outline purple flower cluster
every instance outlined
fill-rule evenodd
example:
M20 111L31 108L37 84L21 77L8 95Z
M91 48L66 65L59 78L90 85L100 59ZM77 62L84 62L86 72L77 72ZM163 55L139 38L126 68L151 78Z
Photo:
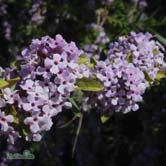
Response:
M0 0L0 16L2 16L6 14L8 12L6 11L7 5L2 1L4 0Z
M100 25L95 24L91 24L89 27L89 28L95 30L93 31L97 32L97 35L95 41L94 40L93 44L88 44L84 45L83 49L87 54L90 57L95 57L97 59L101 58L100 57L100 55L103 49L103 45L107 44L108 42L109 44L109 39L105 31L104 32L104 28Z
M106 60L101 62L98 62L96 68L96 75L99 80L103 83L104 87L104 91L97 96L99 102L99 106L104 106L105 110L108 110L126 113L130 111L135 111L139 109L138 102L141 102L143 100L142 96L146 89L149 85L149 81L153 81L157 76L158 71L164 71L165 69L164 54L159 50L165 50L159 43L152 39L153 36L149 33L136 33L132 32L129 37L120 37L117 42L110 43L110 48L108 52L108 56Z
M41 40L37 39L33 40L30 46L22 51L21 59L21 63L19 67L19 71L16 72L14 68L0 69L0 75L1 79L5 80L9 80L19 75L20 79L17 84L10 88L9 87L1 89L2 94L0 100L0 124L1 128L0 133L9 137L11 143L14 143L14 138L19 136L15 130L23 132L26 137L26 140L40 141L42 137L43 132L50 130L51 126L53 125L52 118L60 112L61 112L63 108L71 108L72 104L68 100L72 93L76 88L76 80L85 77L89 77L90 72L87 66L83 64L79 64L79 57L83 52L77 48L74 42L67 43L61 35L56 35L55 39L48 36L42 37ZM19 129L19 127L13 128L12 124L17 120L23 125L26 125L23 128L27 128L27 125L29 129L27 130ZM16 109L16 115L11 111L8 113L6 110L9 108L9 110Z
M12 35L12 26L10 22L6 19L4 21L3 18L1 22L2 24L4 36L6 40L10 41L12 38L11 33ZM7 17L7 9L8 5L4 0L0 0L0 16L3 17Z
M126 113L132 111L130 110L136 111L139 107L137 103L142 101L143 100L142 95L145 91L148 85L145 79L143 72L141 71L132 64L125 63L121 60L120 62L116 64L116 63L112 64L104 62L98 62L97 66L96 67L96 75L99 80L103 83L104 87L104 89L97 97L99 101L97 107L102 106L103 109L104 107L104 110L108 110L110 112L114 111L117 112L121 112Z
M35 25L39 25L42 24L45 18L46 9L44 1L40 0L35 0L33 3L32 7L29 11L29 13L31 16L31 20Z
M5 39L10 41L12 39L11 35L12 31L12 27L10 23L8 21L4 21L6 22L3 22L4 31Z
M147 7L147 1L145 0L131 0L137 5L139 6L137 7L143 8Z
M111 6L114 0L103 0L102 3L103 4L107 4L105 5Z
M8 88L3 88L5 89L0 90L0 135L7 137L7 141L12 144L13 144L15 140L19 135L17 131L15 131L14 124L14 117L11 113L10 106L15 104L14 98L18 98L16 96L16 91ZM12 76L9 74L10 69L2 70L4 69L0 68L0 78L3 79L7 80Z
M63 107L69 108L73 105L68 101L68 98L75 89L76 85L75 84L77 79L81 78L88 75L88 70L85 65L79 65L77 61L82 52L82 51L78 49L74 42L67 43L62 37L61 35L56 35L56 38L54 39L47 36L42 38L41 40L35 39L30 46L22 51L22 60L21 68L19 73L21 80L19 84L20 89L19 90L20 97L18 101L18 107L24 111L27 115L24 121L24 124L29 126L31 133L27 138L28 140L31 139L34 141L39 141L41 138L41 132L50 130L52 123L52 117L56 115L61 112Z
M154 80L157 76L158 71L163 70L165 69L164 54L159 50L164 50L164 48L156 41L151 38L153 38L152 34L148 33L139 33L131 32L130 36L126 37L120 37L117 42L114 42L110 44L110 49L108 53L108 60L106 61L110 61L112 63L117 63L120 61L124 61L127 63L133 63L134 66L139 68L144 73L149 75Z
M92 60L96 62L93 65L91 60L85 57L86 53L78 49L74 42L67 43L61 35L56 35L55 39L48 36L43 37L40 39L34 39L30 45L22 51L21 60L18 71L14 68L7 68L4 70L0 67L0 76L1 80L11 80L19 76L20 80L15 84L11 86L5 87L0 90L1 94L0 99L0 134L7 136L10 143L13 143L15 138L19 137L19 133L23 133L27 140L40 141L44 132L50 130L53 124L52 118L64 109L73 107L71 102L70 104L69 97L73 96L78 89L77 79L86 80L90 78L95 86L101 85L100 87L101 91L94 93L81 93L82 105L79 107L84 111L88 111L93 107L97 107L99 111L120 112L126 113L131 111L135 111L139 109L138 103L144 100L142 96L146 89L150 85L146 77L148 75L154 80L157 76L157 72L165 69L164 54L159 50L164 48L159 43L151 39L152 35L148 33L145 34L132 32L130 36L126 37L120 37L118 41L110 44L110 48L108 52L108 56L105 61ZM84 86L82 90L86 89L84 81ZM102 41L102 37L101 38L97 43ZM99 81L95 85L95 80ZM22 128L18 127L21 123ZM104 39L103 44L106 43ZM87 79L80 79L84 77Z

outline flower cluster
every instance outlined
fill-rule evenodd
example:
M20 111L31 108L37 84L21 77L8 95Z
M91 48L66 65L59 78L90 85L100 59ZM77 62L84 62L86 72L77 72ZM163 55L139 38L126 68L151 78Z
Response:
M126 112L134 111L138 110L139 106L138 107L138 102L140 102L143 100L142 95L145 91L148 85L145 79L143 72L141 71L132 64L127 64L122 61L121 61L116 64L112 64L104 62L98 62L97 66L96 67L96 75L98 79L102 82L104 86L104 90L99 94L98 93L97 97L99 101L97 107L101 107L110 112L114 111L119 112L128 113Z
M2 1L4 0L0 0L0 16L2 16L6 14L8 12L6 11L7 5Z
M22 51L21 59L21 63L17 75L19 75L20 79L19 81L13 89L5 88L1 90L3 98L1 98L1 104L2 110L1 115L1 130L5 132L12 129L14 129L10 127L10 124L15 121L13 115L6 115L7 106L10 108L14 107L17 111L17 116L21 117L22 124L28 126L29 130L23 131L26 136L26 140L40 141L42 137L42 132L50 130L53 123L52 118L60 112L61 112L63 108L71 108L72 104L68 100L71 94L76 88L76 80L85 77L89 77L89 69L83 64L78 64L79 57L82 53L82 51L78 49L74 42L67 43L62 37L61 35L56 35L55 39L48 36L43 37L41 40L37 39L33 40L30 46ZM3 79L9 79L16 77L14 73L15 69L8 68L5 72L1 72Z
M104 32L104 28L100 25L95 24L91 24L89 27L89 28L94 30L97 34L96 38L93 44L88 44L84 45L83 49L87 54L90 57L95 57L97 59L101 58L100 57L100 55L103 49L103 46L108 43L109 43L109 39L105 31Z
M10 23L6 21L7 22L3 22L4 31L5 39L9 41L12 39L11 35L12 31L12 27Z
M135 111L139 109L138 102L141 102L143 100L142 96L146 89L149 85L149 81L153 81L157 76L158 71L165 71L164 53L160 50L165 50L159 43L152 39L153 36L149 33L136 33L132 32L129 37L120 37L117 42L110 43L110 48L107 54L108 56L106 60L102 62L98 62L96 69L96 75L99 80L103 83L104 87L104 91L97 96L100 104L96 106L104 106L104 109L113 111L122 112L126 113L130 111Z
M165 66L164 58L164 54L161 50L165 51L164 50L164 48L156 41L151 38L153 38L152 34L148 33L139 33L131 32L130 36L126 37L120 37L117 42L114 42L110 44L110 49L108 53L108 59L111 63L115 63L122 60L126 62L127 63L133 63L134 66L137 67L143 72L151 77L151 79L155 79L159 70L164 70Z
M32 41L32 43L29 48L24 49L22 52L22 60L21 68L19 74L21 81L19 84L20 98L18 101L18 107L27 113L27 117L25 118L24 123L29 126L31 133L27 139L32 139L35 141L39 141L41 138L40 132L41 133L50 129L53 123L51 118L61 112L63 107L68 108L72 106L68 99L75 88L76 79L78 79L89 75L88 70L84 65L80 65L77 63L78 59L82 52L82 51L78 49L74 42L68 43L63 39L61 35L56 35L55 39L48 37L49 36L44 37L40 40L37 39Z
M105 4L109 6L112 5L112 4L114 0L103 0L102 3L103 4Z
M38 25L42 24L45 18L45 16L44 16L46 12L46 10L45 6L44 1L40 0L35 0L33 4L31 9L29 11L30 16L31 14L31 19L32 23L36 24L34 25Z
M15 101L14 100L15 96L17 99L16 95L16 91L12 90L8 88L5 88L0 91L1 94L0 99L0 135L2 135L6 137L8 142L13 144L15 140L19 135L17 131L15 131L14 124L14 117L11 113L11 109L10 106L14 104ZM5 70L1 68L0 69L0 78L3 79L7 80L11 78L11 69L8 68Z
M137 5L139 6L137 7L143 8L147 7L147 1L145 0L131 0Z
M103 61L93 59L94 63L91 60L86 53L79 49L74 42L67 43L61 35L56 35L55 39L48 36L33 40L29 47L25 48L21 54L20 64L17 68L12 68L0 69L0 78L8 83L1 89L0 106L0 134L7 136L9 141L13 143L15 138L23 135L26 136L26 140L40 141L44 132L50 130L53 124L53 117L55 116L64 109L73 107L69 99L73 95L76 94L77 90L82 90L80 100L80 108L84 111L90 110L92 106L97 107L99 111L120 112L126 113L132 111L136 111L139 107L138 103L144 100L142 96L146 89L150 85L146 77L147 73L152 79L155 79L158 71L165 70L164 54L159 50L163 47L158 42L151 40L152 35L148 33L145 34L141 33L131 33L131 35L127 37L120 37L118 41L110 44L110 49L108 52L108 57ZM16 85L13 82L19 75L19 80ZM82 93L85 91L92 91L96 93ZM94 90L92 85L88 87L90 83L94 84ZM103 40L99 39L99 43ZM21 128L17 127L21 124ZM12 86L7 85L12 83Z

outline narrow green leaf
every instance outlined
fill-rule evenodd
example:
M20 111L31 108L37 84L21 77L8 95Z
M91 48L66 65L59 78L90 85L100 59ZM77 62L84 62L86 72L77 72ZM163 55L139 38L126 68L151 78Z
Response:
M28 135L28 131L26 129L22 129L22 132L23 136L27 136Z
M12 114L14 118L14 123L17 124L19 124L19 121L18 114L14 106L13 105L10 109L11 116Z
M80 111L80 108L79 107L73 98L69 98L69 100L74 107L79 111Z
M79 79L76 84L77 84L78 88L82 90L83 91L94 91L95 92L102 91L104 87L103 86L100 81L95 78L81 78L83 79Z
M17 77L9 80L6 81L8 82L10 87L17 83L20 79L21 78Z
M7 87L9 84L7 81L0 79L0 89Z
M153 82L154 81L147 72L144 72L145 78L148 82Z
M156 34L155 36L165 47L166 45L166 38L165 38L162 36L158 34Z
M13 85L17 83L17 81L21 80L19 79L21 78L17 77L16 78L8 80L6 80L0 79L0 89L8 87L12 87Z
M91 59L91 63L95 66L97 63L96 59L92 57Z
M126 58L128 62L128 63L132 63L133 62L133 58L131 53L128 53Z

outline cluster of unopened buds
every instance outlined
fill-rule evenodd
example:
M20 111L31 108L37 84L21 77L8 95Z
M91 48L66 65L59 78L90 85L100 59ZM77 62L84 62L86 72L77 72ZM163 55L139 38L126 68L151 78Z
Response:
M79 89L83 93L82 102L80 105L81 111L89 111L93 107L97 107L98 110L103 113L120 112L126 113L131 111L135 111L139 109L139 104L143 99L142 95L143 95L146 89L157 77L158 72L164 72L165 68L164 55L164 49L159 43L152 39L152 35L148 33L136 33L132 32L129 37L120 37L117 42L111 43L106 59L102 61L90 57L76 46L74 42L67 43L61 35L56 35L55 39L48 36L42 37L41 40L37 39L33 40L29 47L24 49L21 54L21 58L18 65L10 68L0 69L0 86L1 90L0 103L0 136L5 136L10 143L14 143L14 140L19 137L24 137L28 141L40 141L44 132L50 130L53 124L52 118L67 108L71 109L73 105L70 99L73 97L75 91ZM87 92L87 91L91 92L89 97ZM147 79L147 76L152 79Z

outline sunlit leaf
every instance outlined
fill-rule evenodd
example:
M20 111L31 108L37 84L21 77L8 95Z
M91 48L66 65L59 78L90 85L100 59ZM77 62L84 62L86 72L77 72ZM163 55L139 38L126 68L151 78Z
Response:
M166 78L166 74L163 72L159 71L157 74L157 80L162 80L160 79Z
M7 87L9 84L8 82L2 79L0 79L0 89Z
M19 76L18 78L17 76L16 78L8 80L6 81L8 82L10 87L12 86L20 80Z
M11 87L19 81L20 79L21 78L17 77L16 78L8 80L6 80L0 79L0 89L8 87Z
M79 79L76 84L77 84L78 88L84 91L92 91L97 92L98 91L102 91L104 87L103 86L100 81L95 78L81 78L83 79Z
M106 123L110 118L110 117L104 115L100 117L102 123Z
M94 67L94 64L90 62L90 60L86 55L82 55L79 57L78 64L83 64L90 68Z

